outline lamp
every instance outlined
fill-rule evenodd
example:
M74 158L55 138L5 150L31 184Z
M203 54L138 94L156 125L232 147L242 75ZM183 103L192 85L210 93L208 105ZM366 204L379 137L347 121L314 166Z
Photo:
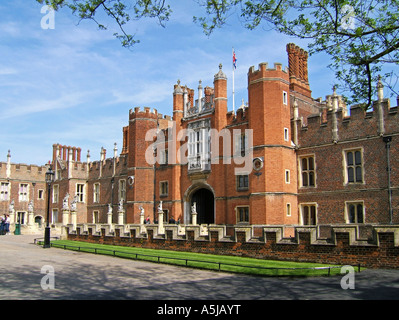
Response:
M48 192L47 215L47 224L45 229L44 242L43 248L50 248L50 227L49 223L50 215L50 206L51 186L52 181L53 183L54 177L54 172L50 164L47 171L45 174L45 181L47 185Z

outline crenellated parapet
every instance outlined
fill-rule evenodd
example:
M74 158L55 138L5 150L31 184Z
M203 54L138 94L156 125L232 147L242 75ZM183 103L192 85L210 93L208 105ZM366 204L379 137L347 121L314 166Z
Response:
M94 161L90 163L89 169L90 173L92 173L100 170L101 167L102 171L102 175L105 176L109 176L111 177L114 173L115 171L114 166L118 172L124 169L127 169L127 163L126 158L128 158L124 155L119 156L121 157L111 158L107 158L102 161ZM93 176L90 177L93 178Z
M260 225L236 226L228 233L225 225L207 225L206 230L202 230L203 226L197 225L188 225L182 226L166 224L161 233L158 225L114 225L112 229L110 225L78 224L75 229L70 225L64 226L65 230L64 234L68 240L72 240L144 248L199 252L226 255L235 255L266 259L310 262L343 265L358 265L371 268L399 268L399 227L391 225L323 225L323 232L319 226L295 226L294 236L285 237L285 226L277 225ZM255 228L259 234L255 236Z
M47 170L47 166L42 166L31 164L18 163L14 163L0 162L0 178L5 179L15 178L16 179L20 179L27 176L32 177L30 178L41 180Z
M283 68L282 63L274 63L274 68L269 68L267 61L259 64L257 69L253 66L249 67L248 78L248 83L251 84L262 81L267 80L276 80L273 78L280 79L286 81L289 85L289 73L288 68Z
M248 114L249 108L248 103L245 104L243 100L240 106L235 112L231 111L227 113L227 126L231 127L235 127L240 125L243 124L248 124L248 120L249 120Z
M381 135L382 126L385 134L395 133L399 132L399 123L398 106L391 108L389 99L382 99L384 100L374 102L372 111L365 111L363 105L355 105L350 108L349 116L344 108L326 108L319 114L312 115L307 118L307 124L300 127L298 134L299 146L303 147L327 144L332 142L337 143L341 141L364 138ZM381 105L383 117L380 122L379 109Z
M129 120L133 121L136 119L150 119L154 120L158 119L158 112L155 108L151 110L152 109L148 107L144 107L143 109L140 107L134 107L136 108L130 110L129 115Z

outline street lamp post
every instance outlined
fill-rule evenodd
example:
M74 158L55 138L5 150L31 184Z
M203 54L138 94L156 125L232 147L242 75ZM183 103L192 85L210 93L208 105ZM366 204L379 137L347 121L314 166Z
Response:
M45 181L47 185L48 192L47 213L47 224L45 229L44 242L43 248L50 248L50 227L49 223L50 217L50 204L51 188L51 184L53 181L54 177L54 173L52 169L51 165L50 165L45 175Z

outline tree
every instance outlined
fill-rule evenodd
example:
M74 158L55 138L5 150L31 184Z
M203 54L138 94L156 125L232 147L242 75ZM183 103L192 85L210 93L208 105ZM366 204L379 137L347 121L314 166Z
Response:
M200 5L205 6L208 16L194 19L201 24L206 34L210 35L214 29L222 27L226 22L231 12L238 8L247 28L252 29L265 24L286 35L309 40L309 53L326 52L331 58L330 68L335 71L337 79L341 81L343 91L351 93L347 102L352 103L365 102L365 109L370 108L376 89L376 84L380 76L390 90L397 95L394 89L398 76L391 71L385 74L380 74L386 65L399 65L399 1L369 0L365 1L315 0L277 0L261 1L225 0L198 0Z
M194 22L200 24L209 37L216 28L223 27L231 15L237 10L247 29L253 29L265 25L287 35L309 40L309 53L326 52L331 58L330 68L335 71L336 77L341 83L341 91L349 92L348 103L356 103L365 102L366 109L371 106L377 82L380 76L386 87L397 94L394 89L399 77L393 71L382 74L384 66L399 66L399 1L377 0L254 0L195 0L198 5L205 8L206 17L194 17ZM130 19L140 19L144 17L156 18L161 26L165 26L172 11L166 0L36 0L50 5L57 9L64 6L68 7L82 19L90 19L95 21L101 29L107 28L95 20L95 14L100 8L118 24L122 34L115 34L124 47L131 47L139 41L125 32L124 26Z
M160 26L165 27L165 24L169 19L171 12L172 12L170 6L166 4L166 0L85 0L35 0L41 4L45 4L57 11L61 8L66 7L72 10L73 14L78 16L82 20L92 20L98 25L99 29L105 30L108 28L103 24L96 20L96 15L101 9L108 16L115 21L119 28L120 32L114 33L114 36L120 40L123 47L130 48L139 42L133 35L126 33L125 26L130 20L138 20L145 17L157 19Z

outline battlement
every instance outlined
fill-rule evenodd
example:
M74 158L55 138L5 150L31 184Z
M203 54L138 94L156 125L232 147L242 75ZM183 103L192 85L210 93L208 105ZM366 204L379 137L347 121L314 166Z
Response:
M255 67L253 66L250 67L248 73L248 78L251 79L255 79L268 76L269 77L277 77L282 78L288 81L289 79L288 74L289 76L289 71L287 67L283 68L282 64L280 63L274 63L274 67L272 68L268 68L268 64L267 62L263 62L258 65L258 69L255 70Z
M100 170L101 167L102 169L102 175L105 176L111 176L113 175L113 171L114 163L118 171L127 168L127 160L126 162L127 157L123 154L122 156L114 158L107 158L102 161L100 160L91 162L89 167L89 171L92 172Z
M237 255L257 258L339 264L359 265L372 268L399 268L399 227L390 225L370 225L366 226L350 225L329 225L323 226L325 236L321 235L320 227L308 226L294 226L294 237L285 238L285 226L273 225L265 225L233 226L233 235L227 234L227 229L225 225L205 225L205 231L200 231L203 226L195 225L166 225L162 228L157 225L114 225L111 233L111 225L89 224L77 224L75 229L73 225L66 225L64 235L68 240L72 240L126 246L133 246L148 248L159 248L172 250L222 254L223 255Z
M380 102L376 101L373 104L373 110L369 111L365 111L362 105L355 105L351 106L349 116L344 108L332 109L325 109L319 114L312 115L307 118L307 125L303 125L303 119L300 120L299 143L301 147L331 143L334 139L332 133L335 127L337 134L337 141L349 140L381 135L381 126L383 126L386 134L390 134L399 132L399 121L398 106L391 108L389 99L382 99ZM379 116L378 109L381 102L383 119L379 122Z
M85 172L88 164L86 163L88 162L74 162L72 169L76 171L80 171Z
M130 109L129 114L129 120L141 118L142 119L158 119L158 113L157 109L153 108L152 110L148 107L144 107L143 109L140 107L135 107L133 111L133 109Z
M183 96L181 100L174 100L174 112L179 111L183 113L183 118L185 118L197 115L198 113L202 113L212 111L214 107L215 93L214 88L207 86L204 89L202 86L202 82L200 79L198 89L198 95L196 99L195 94L195 90L190 88L187 86L180 86L180 79L174 87L174 96L179 95Z
M33 164L15 163L10 163L11 171L14 172L14 171L22 173L30 173L33 175L37 173L39 174L44 173L46 172L47 168L46 166L41 166ZM7 166L7 162L0 162L0 169L8 167Z
M172 117L169 115L158 114L158 119L162 119L170 121L172 120Z
M227 126L235 126L243 124L248 124L249 118L249 113L248 115L249 108L248 104L245 104L243 100L242 103L235 112L235 114L232 110L227 113Z

